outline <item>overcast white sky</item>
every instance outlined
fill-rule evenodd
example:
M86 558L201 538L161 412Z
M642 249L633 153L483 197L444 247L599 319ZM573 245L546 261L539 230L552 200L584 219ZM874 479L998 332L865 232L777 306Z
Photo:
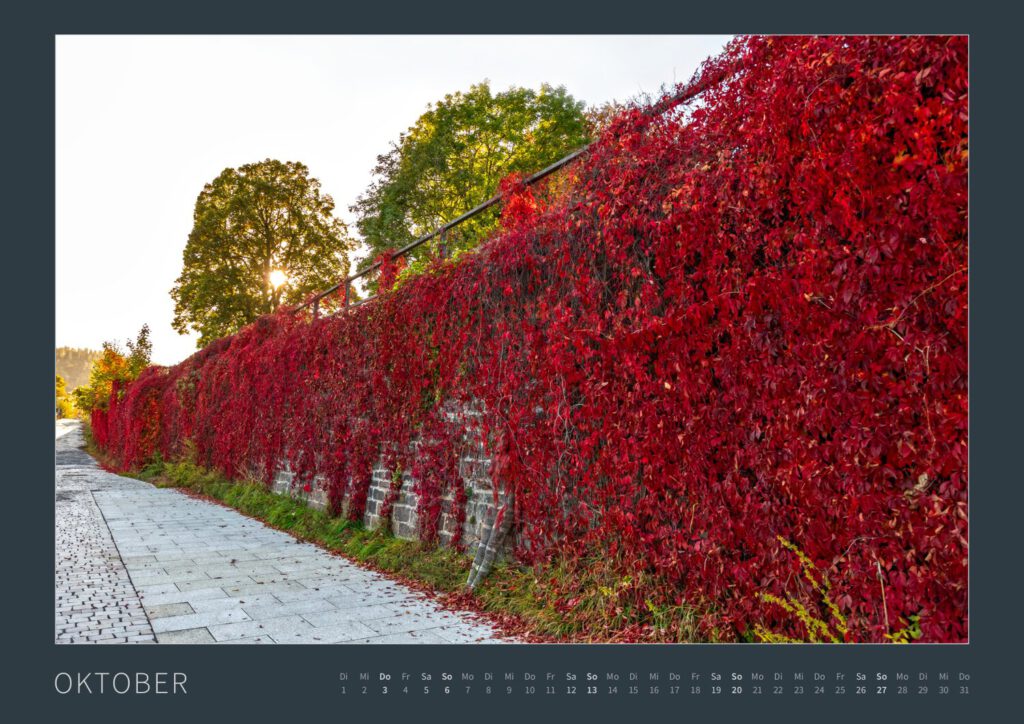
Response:
M659 91L661 85L688 80L703 59L718 52L729 38L722 36L58 36L56 48L56 346L99 348L103 340L125 341L147 322L152 330L154 362L174 364L195 351L195 338L180 336L170 327L174 307L169 292L180 271L195 200L204 185L226 168L269 158L304 162L336 202L336 213L355 231L348 207L367 186L376 158L435 100L487 78L496 92L513 85L538 88L542 82L562 86L590 106Z

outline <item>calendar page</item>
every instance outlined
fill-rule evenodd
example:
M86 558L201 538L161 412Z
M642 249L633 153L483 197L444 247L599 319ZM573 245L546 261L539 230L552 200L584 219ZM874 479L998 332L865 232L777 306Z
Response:
M1017 348L1009 272L1019 270L1008 214L1016 181L999 177L1017 125L1011 41L981 8L866 2L854 8L684 5L328 6L290 5L18 9L12 28L9 177L17 194L8 246L47 256L34 264L54 286L54 432L32 429L28 451L9 446L21 480L38 481L53 452L54 484L18 486L41 500L9 500L13 561L27 571L7 588L41 600L14 610L13 693L36 712L88 720L339 718L573 719L964 721L1011 703L1015 617L1013 406L1004 389ZM28 241L53 209L54 247ZM53 542L53 639L46 623ZM24 298L50 299L26 276ZM16 409L45 410L37 393ZM53 534L33 516L53 510ZM48 336L49 317L25 334ZM37 361L25 379L49 375Z

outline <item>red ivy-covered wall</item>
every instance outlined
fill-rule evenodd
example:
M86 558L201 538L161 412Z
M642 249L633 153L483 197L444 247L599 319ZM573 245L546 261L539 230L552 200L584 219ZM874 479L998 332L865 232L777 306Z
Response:
M334 507L361 518L373 464L380 456L417 474L424 540L435 539L438 501L450 490L461 424L441 412L447 403L483 410L481 431L497 488L514 494L518 555L525 561L600 554L652 588L700 607L705 628L730 639L757 623L800 637L800 624L756 593L815 600L794 556L779 545L779 535L802 548L831 582L833 598L849 622L851 640L880 641L918 615L925 641L964 641L967 635L967 41L948 37L741 38L701 70L713 82L694 105L653 116L633 107L620 115L587 155L565 172L574 176L566 191L545 206L513 183L503 230L476 253L433 268L337 318L273 315L217 342L175 367L150 369L92 420L98 443L128 469L155 453L180 457L191 444L200 461L230 475L269 478L282 458L305 479L321 474ZM422 434L427 442L420 456L408 444ZM632 593L640 605L651 592L636 584Z

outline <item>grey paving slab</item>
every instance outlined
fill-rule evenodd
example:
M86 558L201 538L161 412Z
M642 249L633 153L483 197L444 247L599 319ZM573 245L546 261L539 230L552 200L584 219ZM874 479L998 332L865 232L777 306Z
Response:
M255 583L251 578L247 577L204 577L204 578L179 581L174 584L178 590L187 592L205 589L219 588L227 591L252 585Z
M307 598L289 602L257 602L241 604L243 610L254 620L260 620L280 616L296 614L301 615L337 610L326 598L317 598L307 597Z
M194 628L194 629L170 631L157 633L157 643L195 644L217 643L207 628Z
M307 596L311 589L307 589L299 581L284 580L271 583L259 583L250 581L251 582L235 585L225 586L223 590L228 594L233 596L260 595L271 594L276 595L285 592L294 592Z
M199 601L203 601L229 598L225 592L219 588L200 589L193 591L180 591L176 586L172 586L172 590L164 593L141 593L142 599L146 606L185 602L195 607Z
M494 638L489 628L482 627L478 628L463 626L453 626L443 625L429 630L432 634L444 639L447 643L464 644L487 643Z
M341 598L351 595L353 593L353 589L343 584L333 584L335 585L312 587L314 588L304 588L297 590L288 590L275 592L273 595L282 602L288 602L307 599L312 595L331 600L332 605L337 605L331 597L333 596Z
M356 608L336 609L312 613L304 613L303 618L315 626L328 626L355 621L359 621L367 623L376 619L384 619L400 615L403 613L398 607L390 605L378 605Z
M356 621L352 621L344 623L327 626L305 628L296 628L291 631L283 631L271 634L276 643L291 644L303 643L316 644L347 643L374 636L375 632L363 623Z
M196 612L188 602L181 602L179 603L171 603L151 605L144 605L145 610L151 621L157 618L172 616L179 616L194 613Z
M410 592L403 595L386 594L356 591L328 597L329 601L338 609L360 608L385 604L408 605L422 600Z
M158 584L150 584L148 585L136 584L136 589L139 594L144 597L150 597L163 594L180 593L181 589L174 583L162 583Z
M180 493L102 471L82 449L81 432L75 424L64 424L57 431L57 568L55 640L62 642L124 643L145 641L163 643L477 643L502 640L489 625L471 614L448 611L423 594L224 507Z
M415 614L404 613L385 618L365 620L363 624L378 634L390 634L405 633L414 631L431 629L436 627L436 622L427 617Z
M297 615L270 618L259 621L250 621L235 623L228 623L211 626L210 631L216 640L221 641L244 637L268 635L273 637L307 633L313 630L314 626Z
M158 634L165 632L202 628L207 628L213 625L253 620L242 609L236 608L216 611L158 618L151 620L154 632Z
M190 605L198 612L209 612L233 608L241 608L246 609L252 607L280 604L279 599L273 595L257 595L240 597L223 595L219 597L190 601Z
M447 644L453 643L436 634L434 629L427 629L372 637L350 641L351 643L366 644L394 644L427 643Z

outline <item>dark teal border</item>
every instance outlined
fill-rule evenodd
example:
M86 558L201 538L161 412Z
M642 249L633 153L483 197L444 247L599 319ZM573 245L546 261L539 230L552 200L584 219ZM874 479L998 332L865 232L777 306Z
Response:
M759 719L797 721L956 721L988 711L1017 711L1020 569L1016 535L1020 528L1020 301L1021 249L1018 219L1020 98L1017 24L975 3L930 2L780 3L586 2L428 3L190 2L29 3L3 11L3 195L5 333L7 515L3 516L4 610L5 709L20 717L59 715L70 721L315 720L391 719L406 713L417 720L488 721L551 719L683 721ZM52 562L51 408L54 329L54 34L64 33L599 33L878 32L970 34L971 66L971 644L955 646L763 647L742 646L274 647L57 647L51 642ZM361 699L337 694L338 671L667 671L688 671L893 671L969 672L971 697L885 698L629 698ZM190 684L188 697L57 696L52 683L59 671L158 671L187 671ZM116 224L116 201L111 203L111 223Z

